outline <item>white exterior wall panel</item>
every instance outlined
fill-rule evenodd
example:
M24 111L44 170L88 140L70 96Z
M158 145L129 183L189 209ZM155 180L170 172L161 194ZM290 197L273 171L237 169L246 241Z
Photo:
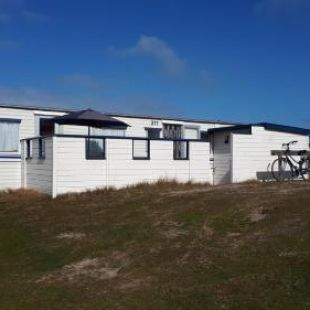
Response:
M106 186L106 160L86 160L85 151L85 138L65 138L55 137L55 144L57 148L55 150L55 158L54 162L55 166L54 173L54 191L53 196L54 196L68 192L79 192L90 189L94 189L98 187L102 187Z
M273 162L276 158L275 156L271 156L271 150L282 150L282 143L287 143L294 140L298 141L298 143L292 146L291 149L309 149L309 137L295 134L271 131L266 130L262 127L252 127L252 135L232 134L232 144L233 150L232 168L233 182L241 182L256 179L257 177L257 172L268 172L267 168L269 164Z
M191 136L186 137L186 127L190 128L194 128L198 129L202 131L206 131L211 128L224 127L229 125L213 123L212 122L208 123L204 122L191 122L176 120L157 119L125 117L120 117L116 116L115 118L128 124L131 126L127 128L126 132L126 136L131 137L146 137L147 135L145 128L158 128L163 129L164 124L176 124L185 126L184 133L184 138L194 138L195 133L191 133ZM161 130L161 138L163 133ZM154 121L157 122L154 126Z
M20 139L22 139L28 137L33 137L34 135L35 128L34 117L34 111L29 110L25 110L8 108L0 108L0 118L12 118L19 119L21 120L20 129Z
M134 160L132 156L132 139L106 139L106 160L86 160L85 151L85 138L75 138L55 137L57 148L54 153L56 154L54 175L55 189L54 196L68 192L79 192L98 188L111 187L119 188L132 185L143 182L153 182L163 179L174 179L180 182L185 182L189 181L198 182L210 182L209 155L209 143L205 142L190 142L190 160L173 160L173 142L152 140L150 143L150 160Z
M16 189L21 187L21 164L20 160L18 161L12 161L7 160L7 161L2 160L1 162L0 160L0 190L11 189Z
M36 134L35 129L36 131L35 116L38 115L61 115L64 113L56 112L48 112L39 110L35 110L8 108L0 107L0 118L5 118L20 119L21 121L19 131L19 139L23 139L35 136ZM0 190L10 188L15 189L21 187L22 179L21 172L22 174L21 159L10 159L8 155L7 159L5 156L10 154L0 152L1 157L0 160ZM16 155L21 155L21 151Z
M228 126L224 124L208 123L188 122L184 121L157 119L127 117L123 117L115 116L114 118L124 122L130 126L125 130L125 136L130 137L147 137L147 133L146 128L156 128L163 129L164 124L178 124L184 126L184 138L189 139L199 139L199 136L197 136L197 130L206 131L211 128L223 127ZM57 130L59 134L76 135L88 135L88 126L60 125ZM161 131L161 136L162 138L163 131Z
M32 159L25 159L23 163L23 170L22 172L24 176L23 181L23 187L35 189L52 195L53 187L53 138L45 138L45 158L41 159L39 157L39 148L38 139L32 140ZM25 155L23 152L23 158Z

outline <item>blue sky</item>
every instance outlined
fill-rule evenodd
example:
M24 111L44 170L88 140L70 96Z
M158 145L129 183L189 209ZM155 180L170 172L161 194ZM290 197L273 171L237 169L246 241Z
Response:
M90 107L104 111L179 116L206 119L220 119L244 122L268 121L310 127L310 39L310 0L191 0L143 0L84 1L74 0L0 0L0 102L46 106L83 108Z

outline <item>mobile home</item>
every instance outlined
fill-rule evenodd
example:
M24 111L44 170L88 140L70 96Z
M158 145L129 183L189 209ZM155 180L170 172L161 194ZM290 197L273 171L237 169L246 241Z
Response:
M260 173L266 172L268 163L273 159L270 154L271 149L280 149L282 144L294 140L298 141L297 148L309 149L309 130L298 128L264 123L251 125L243 125L227 122L217 121L118 114L104 114L90 110L81 111L36 107L15 106L1 104L0 109L0 189L15 188L34 188L48 193L54 197L60 194L104 187L121 187L143 182L153 182L160 179L174 179L181 182L189 181L216 184L244 181L250 179L259 179Z

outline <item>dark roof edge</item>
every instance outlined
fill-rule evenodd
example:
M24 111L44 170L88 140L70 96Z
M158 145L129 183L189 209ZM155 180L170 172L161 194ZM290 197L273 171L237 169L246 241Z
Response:
M160 116L142 115L138 115L122 113L115 113L107 112L109 113L104 113L105 115L113 117L139 118L146 119L162 120L175 121L180 121L196 123L203 123L214 124L212 123L227 125L235 125L240 123L238 122L234 122L218 120L209 120L191 119L179 117ZM34 110L51 111L68 113L78 111L77 109L67 109L61 108L43 107L35 106L13 105L0 103L0 108L24 109L27 110Z
M244 129L250 129L255 126L259 127L263 127L267 130L274 131L290 133L292 133L300 135L310 136L310 129L301 128L297 127L283 125L271 123L261 122L263 123L258 123L243 125L232 126L226 127L215 128L209 129L210 134L211 133L218 132L232 131L231 132Z
M15 105L0 103L0 108L9 108L16 109L33 110L51 111L59 112L63 112L67 113L72 112L77 110L71 109L58 108L48 107L31 106L23 105Z
M267 130L283 132L292 133L303 135L307 135L310 136L310 129L303 128L291 126L282 125L278 124L270 123L264 123L266 122L262 123L253 124L253 126L262 126Z
M243 124L245 125L239 125L223 127L216 128L212 128L207 131L211 133L216 132L222 132L231 131L251 129L252 125L248 124Z

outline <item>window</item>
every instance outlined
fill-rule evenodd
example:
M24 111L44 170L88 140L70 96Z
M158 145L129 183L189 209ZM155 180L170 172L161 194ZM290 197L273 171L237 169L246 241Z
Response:
M56 125L54 124L52 119L56 116L52 115L40 115L36 114L35 117L35 135L45 137L54 135L55 131L55 127Z
M168 124L164 124L164 126L163 137L166 139L181 139L182 137L182 126L180 125Z
M90 135L101 136L125 136L125 131L124 129L112 128L100 128L90 127Z
M32 151L31 147L32 145L32 141L30 140L26 140L26 159L31 159L32 157Z
M12 119L0 119L0 152L18 152L19 150L19 132L20 120Z
M201 131L200 136L201 140L208 141L209 141L209 136L207 131Z
M195 127L185 127L184 129L184 133L183 138L186 139L199 139L199 128Z
M229 144L230 138L230 136L228 135L226 136L225 137L224 143L226 144Z
M175 160L188 160L189 158L189 142L187 141L174 141L173 149L174 155L173 153L174 159Z
M145 128L147 132L147 137L150 139L158 139L160 138L160 134L161 130L160 128Z
M96 160L105 159L105 139L97 138L86 138L86 159L89 160Z
M133 146L132 144L133 150L133 159L143 159L147 160L150 159L150 140L133 140Z
M54 124L52 120L48 118L40 118L39 123L39 135L42 136L53 136L54 134Z
M38 140L38 155L39 159L45 159L45 140L41 138L39 139Z

